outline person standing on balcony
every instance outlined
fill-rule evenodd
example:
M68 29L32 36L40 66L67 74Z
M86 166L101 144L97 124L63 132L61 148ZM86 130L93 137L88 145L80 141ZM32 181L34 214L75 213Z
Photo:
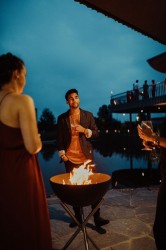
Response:
M166 92L166 79L165 77L164 84L164 92Z
M145 80L143 86L143 98L144 100L149 98L149 85L147 84L147 80Z
M1 200L0 209L0 248L4 250L52 250L52 244L49 215L43 179L37 156L37 153L41 150L42 146L41 138L38 132L35 109L33 99L29 96L22 93L26 83L26 68L23 61L19 58L11 53L0 55L0 196Z
M139 80L136 80L135 84L133 84L134 98L135 101L139 101L139 93L140 95L139 90Z
M154 80L152 80L151 88L152 92L152 98L154 98L156 94L156 84Z
M98 137L98 129L96 125L95 120L91 112L83 110L79 107L80 99L78 95L78 91L75 89L71 89L66 92L65 96L66 102L69 106L69 110L58 117L57 126L58 130L57 137L57 144L60 158L64 162L67 173L72 172L73 168L77 168L82 165L88 160L94 161L93 151L92 146L90 140L91 139ZM100 228L102 226L109 223L109 220L103 219L100 215L100 209L98 209L94 215L94 220L96 227ZM81 223L82 221L81 215L79 207L73 207L77 220ZM73 227L78 226L74 221L68 226ZM92 208L96 207L96 204L92 204Z

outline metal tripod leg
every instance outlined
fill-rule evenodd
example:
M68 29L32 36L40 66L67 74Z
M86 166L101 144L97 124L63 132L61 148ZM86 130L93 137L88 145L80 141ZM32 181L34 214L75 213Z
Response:
M100 250L95 243L88 235L86 229L86 225L91 216L95 213L100 206L104 200L103 197L98 204L96 206L89 214L86 218L85 220L84 218L83 207L79 208L81 209L81 212L83 223L80 223L76 218L67 205L63 202L60 203L62 206L75 222L77 223L78 227L74 234L71 237L62 249L63 250L67 249L67 248L72 242L76 237L81 230L82 230L83 234L84 234L84 238L85 246L86 250L89 250L88 240L86 239L89 239L93 245L97 250Z
M82 226L81 229L83 233L84 237L85 249L88 250L89 250L89 243L88 245L87 235L86 226L80 225ZM83 223L83 225L85 220L84 215L83 208L81 207L80 209Z

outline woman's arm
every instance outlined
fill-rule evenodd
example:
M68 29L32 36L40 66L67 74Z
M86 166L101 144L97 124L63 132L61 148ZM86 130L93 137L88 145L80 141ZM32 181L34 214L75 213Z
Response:
M20 95L18 100L19 104L18 112L18 116L20 127L22 134L25 147L30 154L34 154L38 153L41 149L42 148L42 144L40 136L38 132L37 122L36 118L36 114L33 100L30 96L26 95Z

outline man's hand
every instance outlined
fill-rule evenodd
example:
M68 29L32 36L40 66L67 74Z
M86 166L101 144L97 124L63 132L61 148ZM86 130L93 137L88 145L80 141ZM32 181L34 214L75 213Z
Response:
M79 125L76 125L75 127L75 131L81 133L85 133L85 129L86 130L83 126Z
M65 154L61 156L61 158L64 162L69 160L68 159L68 158Z

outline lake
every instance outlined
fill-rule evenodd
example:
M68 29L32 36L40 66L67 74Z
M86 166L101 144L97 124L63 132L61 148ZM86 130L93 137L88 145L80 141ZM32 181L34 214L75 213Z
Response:
M148 185L159 184L160 178L158 171L158 162L152 162L149 158L150 152L142 151L140 146L135 146L129 147L127 141L122 142L122 140L117 143L112 142L110 145L110 141L105 140L101 142L94 142L93 145L95 161L95 169L99 172L111 175L114 188L129 187L136 187ZM53 194L53 192L49 182L50 177L60 174L65 173L65 168L63 163L60 163L60 158L59 158L55 143L44 143L42 151L38 155L41 168L43 175L46 191L47 196Z

